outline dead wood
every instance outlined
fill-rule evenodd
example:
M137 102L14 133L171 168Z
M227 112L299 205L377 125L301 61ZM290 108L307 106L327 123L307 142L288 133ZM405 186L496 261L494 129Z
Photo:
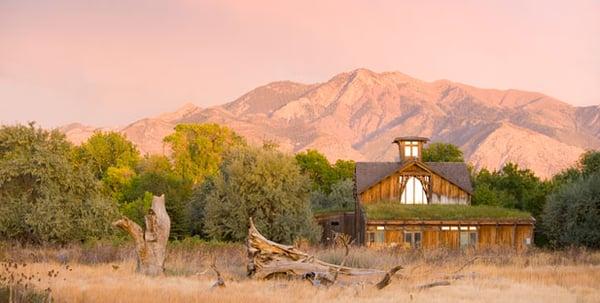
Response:
M382 280L376 284L377 289L382 289L389 285L391 282L391 278L400 270L404 268L401 266L396 266L388 271Z
M247 243L248 260L247 271L248 276L257 279L268 279L279 276L297 277L308 280L314 285L330 285L334 284L340 274L354 277L361 276L381 275L386 274L380 283L384 283L382 288L389 284L393 275L402 268L400 265L387 272L376 269L367 269L347 267L345 265L349 252L350 236L343 236L339 241L346 249L346 253L340 265L328 263L318 259L292 246L285 245L274 242L267 239L257 230L251 217Z
M444 275L442 280L437 281L417 286L416 288L420 290L422 290L434 287L441 286L446 286L451 285L451 281L453 281L461 279L465 277L464 275L458 274L458 273L478 259L478 257L477 256L472 258L466 262L456 270L449 274Z
M123 218L113 223L114 226L127 232L134 240L137 257L137 262L136 271L148 275L156 276L163 273L164 269L164 262L166 255L166 245L169 237L170 229L170 219L166 211L164 194L159 197L153 196L152 205L145 217L146 230L144 231L138 224L126 217Z
M417 289L422 290L439 286L447 286L451 284L449 281L443 280L445 281L437 281L430 283L421 285L417 287Z
M344 246L345 250L345 254L340 264L341 267L345 267L347 259L349 255L349 247L351 243L351 237L347 234L340 233L336 233L335 236L335 242ZM340 268L336 269L333 275L333 280L331 284L335 283L338 277L339 273L339 269Z
M476 260L480 257L476 256L466 262L460 267L452 273L452 275L456 275L457 274L465 268L470 265Z
M224 288L225 286L225 282L219 270L217 269L216 264L216 259L213 255L212 261L210 266L212 270L216 273L217 277L217 281L213 284L211 288L217 288L215 287Z

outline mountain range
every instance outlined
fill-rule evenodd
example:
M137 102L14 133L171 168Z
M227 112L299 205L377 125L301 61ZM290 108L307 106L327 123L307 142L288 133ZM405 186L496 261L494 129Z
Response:
M392 161L398 158L398 149L390 143L396 136L413 135L429 137L432 141L453 143L463 150L466 160L478 168L498 169L510 161L531 169L544 179L574 164L586 149L600 149L600 106L576 107L540 93L517 90L484 89L446 80L428 82L419 80L398 72L376 73L364 68L338 74L324 83L304 84L287 81L273 82L250 91L232 102L217 106L201 108L189 103L174 112L138 120L126 126L100 129L119 131L136 144L142 153L169 153L161 139L172 132L177 123L201 123L212 122L229 126L253 144L269 140L277 141L284 152L296 152L308 149L318 149L331 160L344 159L379 161ZM74 123L60 128L72 142L79 144L100 128Z

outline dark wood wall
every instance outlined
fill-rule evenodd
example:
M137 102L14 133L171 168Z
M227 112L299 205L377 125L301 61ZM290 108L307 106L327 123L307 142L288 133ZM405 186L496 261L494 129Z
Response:
M338 213L332 214L318 215L315 217L319 225L322 227L323 231L321 239L321 243L326 244L333 244L334 238L334 233L344 233L349 235L355 237L356 232L355 227L355 216L354 212L347 212L345 213Z

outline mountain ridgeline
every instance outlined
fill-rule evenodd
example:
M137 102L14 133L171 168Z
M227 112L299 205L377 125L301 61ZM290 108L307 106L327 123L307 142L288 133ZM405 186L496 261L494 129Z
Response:
M499 169L505 162L513 162L533 170L541 177L548 177L572 165L586 149L600 149L600 106L576 107L539 93L514 90L483 89L445 80L425 82L397 72L376 73L365 69L359 69L339 74L324 83L302 84L288 81L274 82L257 88L227 104L203 109L189 103L175 112L136 121L122 128L113 129L121 132L137 145L142 153L169 153L162 139L173 131L174 126L179 123L200 123L213 122L228 126L252 142L258 143L268 140L277 141L283 151L296 152L308 149L318 149L331 160L344 159L379 161L391 161L397 158L397 150L390 144L394 137L401 135L415 135L428 137L432 140L453 143L463 150L466 160L478 168ZM60 128L72 142L79 143L91 135L96 128L79 124L71 124Z

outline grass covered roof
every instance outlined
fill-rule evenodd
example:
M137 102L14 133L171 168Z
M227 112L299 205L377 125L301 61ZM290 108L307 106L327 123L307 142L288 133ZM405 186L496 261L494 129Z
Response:
M510 219L531 219L531 214L523 211L492 206L478 205L480 206L460 205L406 205L395 202L381 202L377 203L363 205L368 220L478 220L491 219L495 220Z

